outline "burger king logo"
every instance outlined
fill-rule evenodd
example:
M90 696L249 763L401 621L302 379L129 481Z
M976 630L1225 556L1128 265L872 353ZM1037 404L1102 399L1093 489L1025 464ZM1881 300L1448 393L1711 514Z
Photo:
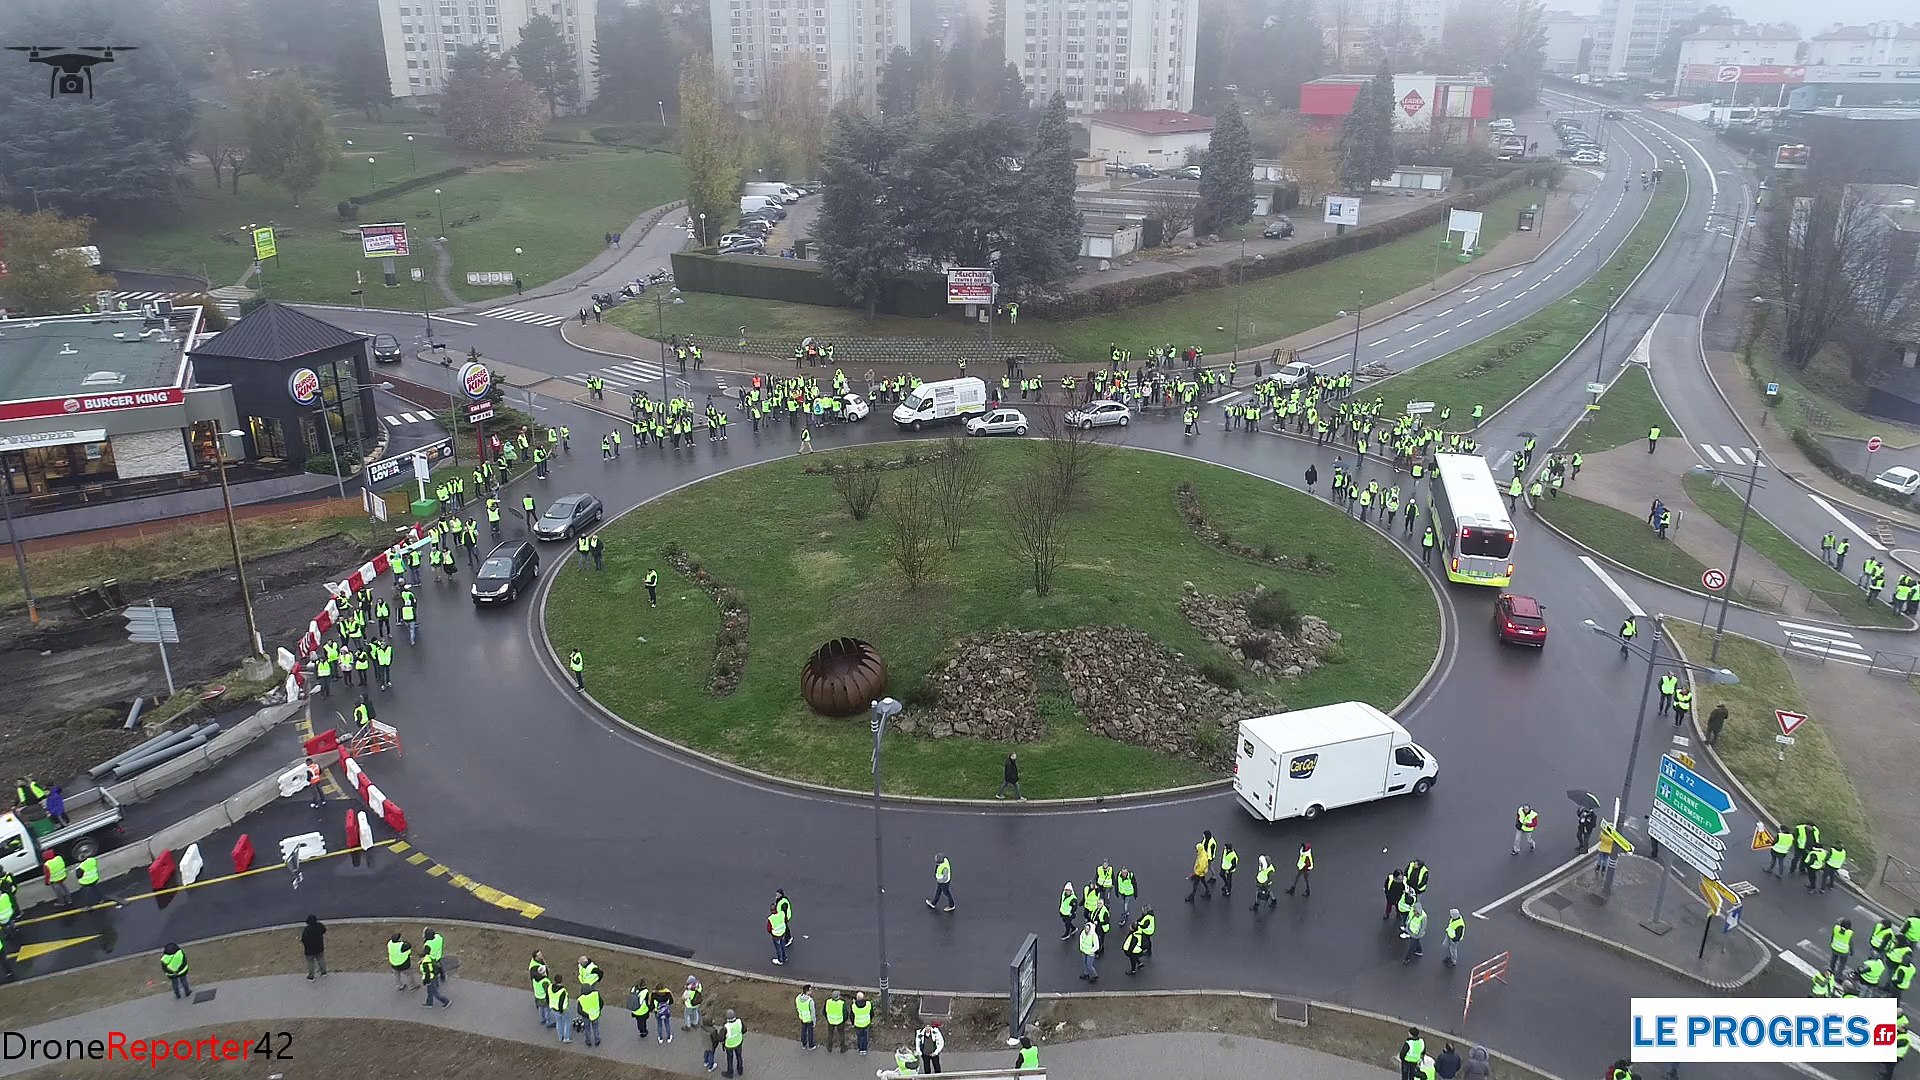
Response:
M291 373L288 385L291 398L299 406L310 406L321 398L321 382L314 369L301 367Z
M80 412L82 408L81 402L76 398L68 397L62 403L62 411L69 414Z
M481 363L469 362L462 367L459 375L460 381L468 397L476 401L485 399L490 392L492 377L489 369Z

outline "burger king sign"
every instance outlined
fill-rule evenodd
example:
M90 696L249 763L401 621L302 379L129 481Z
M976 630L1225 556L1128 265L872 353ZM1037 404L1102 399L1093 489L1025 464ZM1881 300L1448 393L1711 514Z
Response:
M462 366L459 375L460 382L467 396L474 401L486 400L490 392L492 377L489 369L483 364L476 362L470 362Z
M316 371L310 368L303 367L295 370L290 374L288 385L290 396L298 406L311 406L320 400L322 392L320 379Z

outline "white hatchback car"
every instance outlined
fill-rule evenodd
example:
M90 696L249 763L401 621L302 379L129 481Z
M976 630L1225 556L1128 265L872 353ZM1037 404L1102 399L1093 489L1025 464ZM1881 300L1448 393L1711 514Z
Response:
M1920 473L1911 468L1901 466L1888 469L1874 478L1873 485L1904 495L1912 495L1920 491Z
M973 436L1005 434L1024 436L1028 430L1028 419L1021 411L1010 408L994 409L983 415L969 418L966 423L966 431Z
M1066 420L1069 425L1085 429L1101 426L1127 426L1130 422L1130 408L1119 401L1097 400L1066 413Z
M847 421L856 421L866 418L870 412L870 406L866 399L857 394L849 393L842 396L843 413Z
M1283 387L1292 387L1309 381L1315 373L1313 366L1302 361L1293 361L1274 371L1269 377L1274 382Z

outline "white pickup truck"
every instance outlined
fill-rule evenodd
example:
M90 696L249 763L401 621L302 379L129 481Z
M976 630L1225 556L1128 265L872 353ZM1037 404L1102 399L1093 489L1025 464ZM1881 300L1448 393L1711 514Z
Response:
M45 852L56 851L73 864L112 846L112 838L119 833L123 814L119 802L104 788L96 788L67 800L65 807L69 824L62 826L34 810L25 818L18 810L0 813L0 867L23 882L39 875Z

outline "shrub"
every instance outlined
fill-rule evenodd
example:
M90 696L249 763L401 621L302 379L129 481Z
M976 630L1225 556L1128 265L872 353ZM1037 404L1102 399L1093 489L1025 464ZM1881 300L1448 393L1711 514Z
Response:
M1273 543L1262 543L1260 550L1260 558L1266 561L1273 561L1276 557L1277 553Z
M1269 638L1258 635L1249 635L1239 639L1236 644L1243 657L1250 661L1258 661L1268 659L1272 654L1272 644Z
M1217 656L1205 656L1196 661L1196 669L1203 678L1224 689L1232 690L1239 689L1243 683L1242 670L1236 665Z
M1267 591L1254 598L1247 607L1248 619L1256 626L1267 629L1277 629L1289 636L1298 635L1301 615L1287 594L1275 591Z
M1221 758L1229 752L1232 746L1232 741L1227 728L1217 722L1203 721L1194 725L1190 733L1192 746L1199 757L1204 760L1211 760Z

